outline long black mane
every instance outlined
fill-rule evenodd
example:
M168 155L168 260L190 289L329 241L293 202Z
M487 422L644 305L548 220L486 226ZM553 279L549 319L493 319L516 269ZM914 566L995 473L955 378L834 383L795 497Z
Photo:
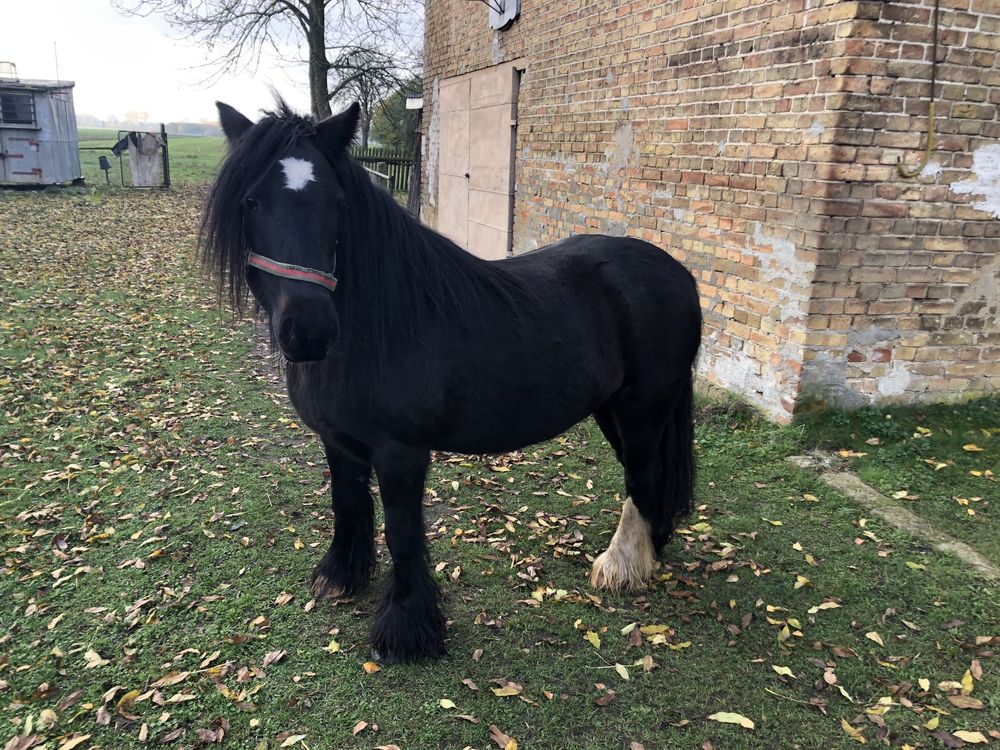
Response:
M285 102L279 97L275 111L265 113L263 118L237 141L228 141L228 151L210 191L200 227L199 241L204 267L218 279L220 297L225 293L236 311L242 311L248 295L245 274L247 257L251 250L243 221L242 202L250 187L300 138L315 135L315 122L312 118L294 114Z
M346 150L333 154L323 152L333 167L346 196L347 206L341 209L337 237L331 237L331 252L337 252L338 295L341 299L341 353L351 352L351 369L362 378L371 378L394 352L412 350L430 316L445 314L460 326L473 326L484 308L500 301L512 316L522 316L537 297L497 264L479 259L423 225L396 202L392 195L372 182L366 170ZM244 228L241 203L251 186L300 139L316 136L316 124L312 117L296 115L279 99L277 110L266 115L231 147L209 195L200 233L203 261L219 281L220 296L226 292L233 307L240 311L247 299L246 260L251 248Z

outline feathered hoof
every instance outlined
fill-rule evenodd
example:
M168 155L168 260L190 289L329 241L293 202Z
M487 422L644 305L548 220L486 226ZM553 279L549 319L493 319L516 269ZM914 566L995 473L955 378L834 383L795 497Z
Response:
M347 592L343 586L336 585L322 573L315 573L311 585L311 591L313 598L318 601L326 597L335 598L341 598L347 595Z
M630 499L627 498L618 528L615 533L607 550L600 554L593 563L590 579L592 587L615 591L628 591L645 588L655 572L656 566L656 557L651 537L649 525L641 515Z

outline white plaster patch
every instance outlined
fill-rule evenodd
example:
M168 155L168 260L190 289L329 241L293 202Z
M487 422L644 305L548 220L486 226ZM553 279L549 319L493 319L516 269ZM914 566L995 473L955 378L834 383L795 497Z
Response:
M313 170L313 164L309 161L293 157L288 157L279 161L283 169L286 182L285 187L290 190L299 191L303 190L309 182L315 181Z
M809 133L813 136L818 138L820 136L825 132L825 128L823 124L815 120L809 127Z
M921 172L921 176L932 177L936 177L944 170L940 163L929 161L924 167Z
M973 153L972 179L954 183L951 187L951 191L955 193L982 196L983 200L974 202L973 207L979 210L992 213L995 217L1000 218L1000 144L990 144L980 148Z
M878 380L877 387L880 395L888 397L904 395L911 380L911 375L904 364L898 361L893 361L890 372Z

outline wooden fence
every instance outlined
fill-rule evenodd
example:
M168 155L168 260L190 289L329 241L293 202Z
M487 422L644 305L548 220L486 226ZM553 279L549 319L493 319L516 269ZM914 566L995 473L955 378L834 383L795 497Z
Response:
M357 147L351 150L354 158L370 169L389 176L389 191L396 193L405 193L409 191L414 162L412 157L404 152L386 148L372 148L362 149Z

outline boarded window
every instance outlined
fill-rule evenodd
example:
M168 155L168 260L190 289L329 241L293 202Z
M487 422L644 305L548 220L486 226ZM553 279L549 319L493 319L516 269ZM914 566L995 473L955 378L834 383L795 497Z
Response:
M33 94L29 92L11 91L0 90L0 125L20 125L35 126L35 114Z

